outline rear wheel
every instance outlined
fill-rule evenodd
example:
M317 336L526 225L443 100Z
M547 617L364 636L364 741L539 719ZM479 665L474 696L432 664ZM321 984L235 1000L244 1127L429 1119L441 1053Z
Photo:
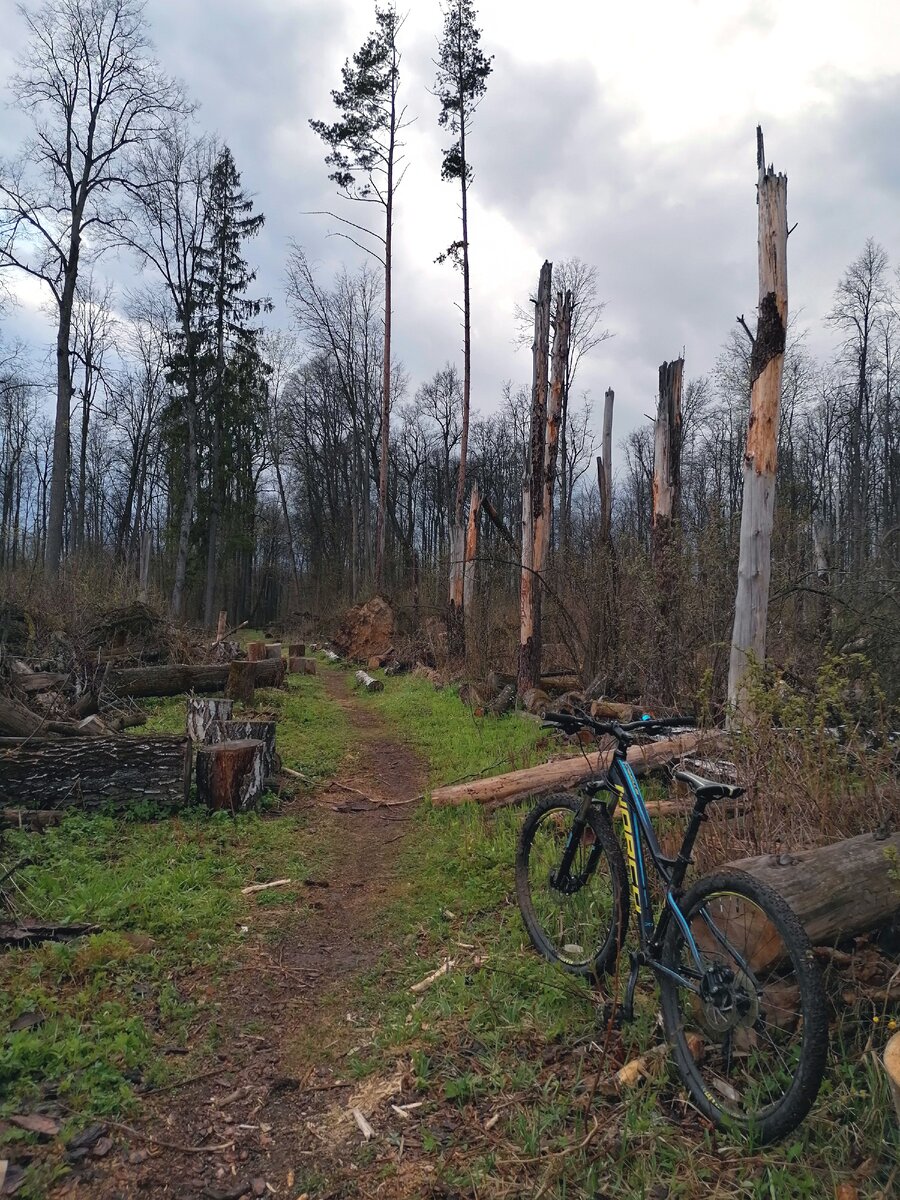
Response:
M809 940L794 912L777 893L743 872L720 872L697 882L679 903L699 956L699 966L683 928L673 918L665 939L661 963L690 981L690 988L665 975L660 978L662 1015L678 1070L697 1108L718 1126L738 1128L765 1143L784 1136L804 1119L817 1096L827 1057L828 1032L825 993Z
M629 912L626 869L609 814L597 805L591 806L580 832L575 825L584 800L574 793L560 793L543 798L527 816L520 836L516 860L516 884L518 903L532 943L542 955L572 973L596 978L611 971L626 936ZM560 870L570 837L578 838L568 873L563 879Z

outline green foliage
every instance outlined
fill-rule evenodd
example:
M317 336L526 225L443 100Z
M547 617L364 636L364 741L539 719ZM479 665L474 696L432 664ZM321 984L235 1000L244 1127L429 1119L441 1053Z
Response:
M445 0L443 33L439 46L435 90L440 103L439 125L448 130L455 140L443 153L442 178L449 181L461 180L468 185L472 172L466 156L464 140L474 112L484 95L492 66L492 56L485 55L480 45L481 34L476 24L477 14L471 0Z

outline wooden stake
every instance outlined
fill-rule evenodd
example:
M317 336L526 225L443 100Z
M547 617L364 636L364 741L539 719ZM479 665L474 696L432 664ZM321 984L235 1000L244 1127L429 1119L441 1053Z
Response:
M765 657L768 598L771 568L771 537L774 513L776 467L781 388L788 316L787 243L787 177L766 167L762 129L757 126L758 174L758 237L759 301L757 330L751 354L751 387L750 410L744 466L744 489L741 520L737 590L728 683L728 699L734 713L739 713L746 707L745 682L752 655L762 663Z

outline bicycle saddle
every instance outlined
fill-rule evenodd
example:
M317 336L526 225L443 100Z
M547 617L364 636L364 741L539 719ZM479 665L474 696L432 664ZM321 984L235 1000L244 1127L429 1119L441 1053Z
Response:
M688 771L678 770L674 772L674 779L687 783L699 800L712 801L723 798L734 799L742 795L746 791L745 787L707 779Z

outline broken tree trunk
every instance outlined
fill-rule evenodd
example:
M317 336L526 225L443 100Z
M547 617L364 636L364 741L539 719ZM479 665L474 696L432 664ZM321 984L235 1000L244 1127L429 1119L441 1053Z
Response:
M206 739L208 731L211 725L231 719L234 701L229 698L204 698L188 697L187 704L186 729L188 737L195 743L203 743Z
M652 486L652 555L656 586L658 616L655 649L657 693L669 700L673 692L676 655L680 644L676 625L677 611L675 600L678 594L678 547L677 524L680 495L681 458L683 357L670 362L663 362L659 369L658 407L654 440L654 470Z
M188 737L157 736L153 737L98 737L58 740L35 737L24 739L0 739L0 803L35 808L74 807L93 808L109 803L116 805L141 800L150 800L175 810L187 804L191 776L192 744Z
M738 577L728 683L728 699L733 712L745 707L744 683L752 657L762 662L765 657L768 600L771 566L771 538L774 509L777 448L782 377L788 315L786 251L788 233L786 207L787 177L766 168L762 132L757 126L759 304L756 336L753 341L750 366L751 387L750 410L744 466L744 487L740 531Z
M536 685L540 674L541 652L541 595L536 573L535 526L541 511L544 491L544 469L550 338L552 265L545 260L540 273L537 299L535 303L535 320L533 350L533 381L529 444L526 450L525 473L523 483L520 606L520 637L518 675L519 695Z
M276 721L228 719L209 727L206 738L206 744L252 740L261 742L263 746L263 762L264 778L268 779L276 775L279 764L276 748Z
M612 751L603 751L584 756L575 756L485 779L439 788L432 793L432 801L435 806L456 805L468 802L485 803L511 803L532 795L538 795L560 788L567 788L606 770L612 757ZM720 738L716 733L693 732L643 746L632 747L627 758L637 776L657 769L701 748L707 751L718 745Z
M464 599L464 579L466 528L461 521L457 524L452 524L450 532L450 562L447 624L448 640L448 653L451 661L458 661L465 655Z
M779 893L794 911L814 944L831 944L886 923L900 912L900 889L892 876L891 865L900 853L900 834L884 837L869 833L819 848L775 856L769 855L732 862L730 866L747 872Z
M255 807L262 794L264 783L264 744L257 740L241 740L206 745L199 748L197 755L197 790L198 800L212 810L235 813Z
M598 461L598 480L601 496L601 536L605 544L611 537L612 499L612 440L614 397L614 389L608 388L605 393L603 417L602 446L602 459Z
M379 692L384 690L384 682L374 678L364 671L358 670L355 677L358 686L363 686L367 692Z
M117 695L137 697L178 695L183 692L222 693L227 683L230 668L233 664L195 665L154 666L109 670L104 687ZM283 664L279 661L263 661L255 664L257 687L276 687L282 685L284 672Z
M216 639L215 638L216 643L222 642L225 637L227 628L227 610L220 610L218 617Z
M248 706L254 702L257 673L262 663L252 663L248 661L235 661L230 664L225 689L226 696L233 701L240 701ZM279 656L278 663L283 667Z

